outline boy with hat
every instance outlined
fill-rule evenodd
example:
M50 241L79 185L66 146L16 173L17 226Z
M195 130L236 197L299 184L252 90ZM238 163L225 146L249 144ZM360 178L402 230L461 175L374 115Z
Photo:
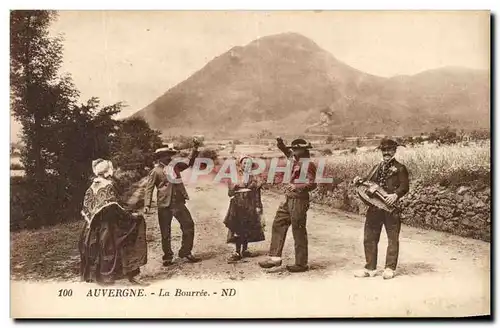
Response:
M279 207L276 213L273 224L269 258L258 263L263 268L271 268L282 264L281 258L287 232L291 224L295 245L295 264L287 266L287 270L291 272L303 272L308 270L308 242L306 226L307 214L309 207L309 192L316 188L315 178L316 172L316 167L313 162L305 160L310 158L309 149L313 147L303 139L295 139L290 146L286 146L283 140L277 137L277 146L293 163L290 183L286 184L285 200ZM307 182L303 183L297 181L301 175L302 169L307 169L306 176ZM307 163L306 168L302 167L301 158L303 163Z
M364 231L364 248L366 263L364 269L355 273L355 277L372 277L376 275L378 247L382 226L385 226L388 240L385 269L383 275L383 279L390 279L394 277L399 255L399 236L401 225L398 209L391 213L375 207L371 206L367 209ZM373 181L381 187L389 194L385 200L388 205L393 205L409 191L409 181L407 168L394 158L398 145L396 141L390 139L384 138L378 147L381 151L383 159L379 164L375 165L365 178L356 177L353 182L357 185L363 181Z
M157 187L157 195L158 217L162 239L163 259L163 265L166 266L172 264L173 254L171 247L171 221L174 216L179 223L182 231L182 238L181 247L178 254L180 258L184 258L190 262L198 262L201 260L192 255L192 251L194 239L194 223L189 210L186 206L185 203L189 198L185 187L181 179L181 172L188 168L193 166L195 159L198 154L198 144L195 139L194 147L190 156L189 163L179 162L174 165L170 165L173 156L181 152L174 148L172 144L156 150L155 155L158 161L154 168L151 170L145 190L145 204L144 213L150 212L153 189Z

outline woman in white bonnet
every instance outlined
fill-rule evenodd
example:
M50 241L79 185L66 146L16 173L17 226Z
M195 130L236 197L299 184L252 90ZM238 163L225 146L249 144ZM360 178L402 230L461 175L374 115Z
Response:
M92 162L92 167L93 171L97 178L98 177L102 177L107 178L111 177L114 173L114 169L112 163L108 160L98 159L93 161Z
M119 203L119 196L115 184L112 179L114 172L113 164L109 161L102 159L92 161L92 169L95 176L90 186L85 193L81 214L85 221L80 238L81 276L82 280L89 282L96 281L101 284L110 284L117 280L125 277L134 284L145 284L137 278L141 267L147 263L147 252L144 217L131 214Z

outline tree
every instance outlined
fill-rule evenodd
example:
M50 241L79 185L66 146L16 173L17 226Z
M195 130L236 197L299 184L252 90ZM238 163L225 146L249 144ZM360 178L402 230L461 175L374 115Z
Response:
M23 125L23 139L25 146L21 159L26 170L26 175L30 178L41 180L47 175L46 168L49 154L46 141L50 136L49 126L60 118L60 111L74 105L78 94L69 76L59 76L59 72L62 62L62 37L50 37L48 30L50 24L56 17L56 13L52 11L17 10L10 13L10 53L11 106L14 116Z
M91 160L98 158L110 158L112 145L114 138L112 134L120 123L113 118L122 108L122 103L101 107L98 98L91 98L85 104L77 105L61 112L62 119L48 128L51 133L51 138L47 140L47 147L48 155L47 169L57 174L59 182L66 186L75 186L77 191L82 183L84 187L91 173Z
M60 75L59 71L62 64L62 37L49 37L48 29L50 24L56 17L55 11L11 11L11 55L10 59L11 97L11 105L13 114L23 127L23 135L24 147L21 156L27 179L22 184L22 195L28 195L28 200L18 196L12 208L22 208L21 214L11 216L15 226L28 227L37 227L78 217L84 190L88 185L88 180L91 175L91 161L98 157L109 157L113 140L113 135L118 123L113 117L121 110L123 104L119 103L101 108L98 98L92 98L83 104L77 105L78 93L69 75Z
M160 131L152 130L144 119L136 117L124 120L118 124L114 138L111 145L112 157L112 161L121 167L128 168L142 168L149 165L153 159L154 151L162 145L162 141L160 137Z

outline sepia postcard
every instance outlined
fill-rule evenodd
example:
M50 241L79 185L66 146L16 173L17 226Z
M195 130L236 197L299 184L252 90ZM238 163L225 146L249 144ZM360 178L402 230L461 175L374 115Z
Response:
M12 318L220 318L435 318L478 317L491 319L491 176L490 11L90 11L10 10L10 305Z

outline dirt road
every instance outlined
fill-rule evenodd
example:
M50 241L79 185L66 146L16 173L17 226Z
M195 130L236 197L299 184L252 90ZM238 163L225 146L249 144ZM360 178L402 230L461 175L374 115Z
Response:
M266 192L263 198L266 227L266 242L250 244L250 249L260 256L248 259L238 264L228 264L226 260L232 251L232 245L225 244L226 230L222 222L229 203L225 187L207 183L187 187L191 198L188 204L194 219L196 230L194 253L204 260L193 265L176 258L175 264L168 268L161 267L161 245L156 213L146 216L149 247L148 263L143 270L144 278L151 281L180 277L187 278L250 281L262 279L300 279L310 281L333 281L340 286L339 292L352 301L352 306L361 307L367 311L373 307L373 315L385 313L389 315L395 311L405 315L436 315L457 316L489 313L490 300L489 296L490 280L490 243L463 238L444 233L403 226L400 243L400 262L397 276L392 280L383 280L381 275L367 279L354 278L352 272L364 265L362 242L363 218L313 204L308 213L309 254L311 270L305 273L295 274L288 273L283 266L277 269L263 270L257 264L265 255L268 250L274 213L282 199L281 195ZM284 250L284 264L293 262L293 238L290 230ZM180 246L181 233L178 223L174 220L172 231L174 253ZM379 248L379 269L383 268L387 239L383 232Z
M146 215L148 248L148 263L142 270L142 277L154 285L194 278L192 285L207 280L229 282L240 285L244 281L256 293L273 281L273 289L280 290L284 296L272 293L267 296L268 305L261 308L276 316L280 307L270 307L269 304L279 304L282 296L292 300L303 293L303 283L310 283L307 292L322 298L297 302L303 312L314 313L318 302L331 304L330 316L466 316L490 313L490 243L463 238L444 233L403 226L400 241L400 260L396 278L384 281L380 274L373 278L360 279L353 276L353 271L362 268L364 263L363 246L363 218L319 205L312 204L308 214L308 224L310 272L291 274L283 267L267 270L260 269L257 262L264 258L269 246L273 216L283 196L268 192L263 194L264 214L266 225L266 241L249 245L250 249L259 256L247 259L238 264L227 264L227 258L234 249L225 242L227 231L222 222L229 203L226 186L200 182L195 185L187 185L190 198L187 205L191 211L196 228L194 253L204 260L198 264L187 263L177 258L172 266L165 268L161 265L162 254L159 229L156 212ZM11 235L12 252L11 256L12 276L21 285L28 280L78 282L78 255L76 246L80 223L35 232L25 231ZM293 263L293 241L291 230L287 237L284 253L284 264ZM172 245L175 253L180 246L181 233L178 221L172 220ZM383 231L379 248L379 269L383 268L387 239ZM67 246L53 249L54 244ZM269 301L273 296L277 302Z

